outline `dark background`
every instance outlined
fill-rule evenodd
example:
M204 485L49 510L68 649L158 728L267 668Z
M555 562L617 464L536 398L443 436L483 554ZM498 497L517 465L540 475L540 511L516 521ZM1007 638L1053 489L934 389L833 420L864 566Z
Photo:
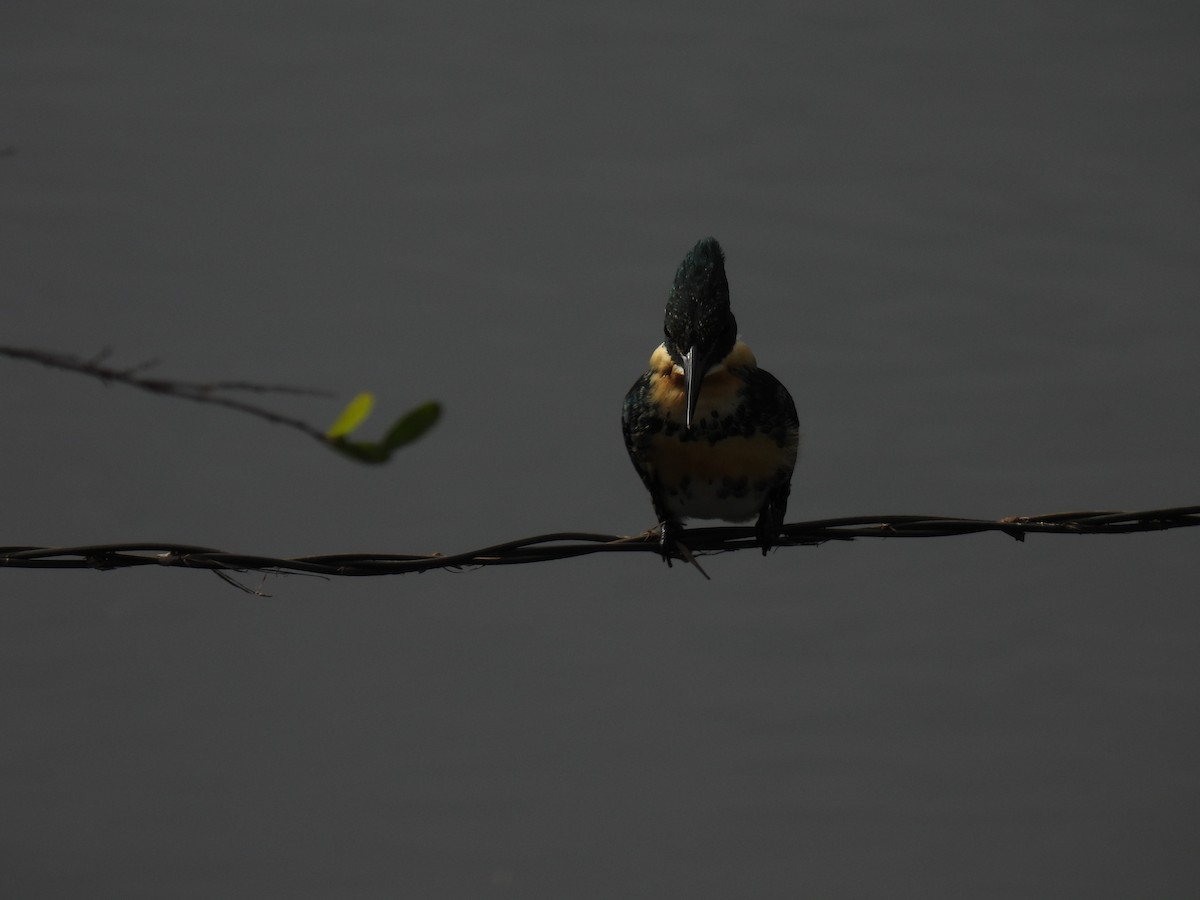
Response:
M1140 509L1200 502L1197 12L1186 2L843 3L80 3L7 1L1 14L0 178L0 343L90 355L111 347L117 365L160 359L163 377L279 382L333 389L338 399L277 402L323 428L359 389L378 393L380 424L428 397L446 404L444 423L385 469L355 465L288 431L246 418L0 358L0 545L175 540L261 554L456 551L563 528L636 534L654 518L619 438L619 403L660 339L662 305L682 253L708 233L722 240L742 335L797 399L805 439L789 519L905 513L994 517L1075 509ZM365 580L243 576L272 597L252 598L199 571L0 571L0 879L10 897L1184 897L1200 888L1200 624L1194 531L1119 536L893 540L711 557L712 581L641 555Z

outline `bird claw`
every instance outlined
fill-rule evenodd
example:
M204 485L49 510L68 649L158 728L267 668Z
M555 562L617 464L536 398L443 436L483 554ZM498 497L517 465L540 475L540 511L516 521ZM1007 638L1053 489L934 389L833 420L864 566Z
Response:
M690 549L680 540L679 536L683 530L678 524L664 521L660 526L660 552L668 567L672 567L672 560L676 555L687 563L695 567L707 580L712 580L699 563Z

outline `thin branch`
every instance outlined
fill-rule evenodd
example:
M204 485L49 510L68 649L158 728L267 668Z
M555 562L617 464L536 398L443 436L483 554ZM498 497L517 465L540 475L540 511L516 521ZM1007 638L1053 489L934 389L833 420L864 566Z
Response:
M366 391L355 397L330 429L320 430L303 421L226 395L233 392L283 394L313 396L332 396L328 392L306 388L239 381L190 382L147 377L144 373L157 366L158 360L149 360L128 368L120 369L104 364L112 352L106 348L89 360L41 350L0 346L0 355L93 376L107 384L116 382L149 392L196 402L217 405L297 430L342 455L364 463L377 464L389 462L395 451L420 438L432 428L441 415L441 405L432 401L419 405L396 419L380 441L351 440L351 435L369 415L374 403L374 396Z
M0 547L0 567L109 569L140 566L162 566L238 572L297 573L324 576L384 576L428 571L544 562L600 553L660 553L657 529L635 536L566 532L538 535L453 554L333 554L282 559L181 544L134 543L52 548L21 546ZM1028 534L1118 534L1200 526L1200 505L1134 512L1095 511L1007 517L997 520L923 516L860 516L794 523L783 527L780 547L817 545L829 541L851 541L864 538L901 538L957 536L993 531L1021 540ZM754 527L714 527L685 530L686 550L673 556L687 562L687 557L758 548Z
M295 429L325 444L329 443L326 434L305 422L241 400L223 396L220 392L239 391L246 392L299 394L311 396L331 396L326 392L312 389L238 382L192 382L144 377L143 373L158 365L158 360L149 360L132 367L121 369L103 364L111 352L107 348L88 361L69 355L33 349L5 347L0 346L0 355L39 363L46 366L93 376L106 383L119 383L150 392L197 402L217 405L261 418L267 421Z

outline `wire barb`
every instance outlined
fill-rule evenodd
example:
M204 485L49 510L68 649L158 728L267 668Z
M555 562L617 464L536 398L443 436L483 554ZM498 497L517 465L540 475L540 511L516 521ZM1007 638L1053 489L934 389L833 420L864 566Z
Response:
M455 554L342 553L282 559L228 552L208 547L161 543L134 543L52 548L23 546L0 547L0 568L90 568L104 570L148 565L273 574L298 573L322 576L385 576L447 569L546 562L600 553L661 553L660 537L652 530L635 537L581 532L559 532L528 537ZM1200 526L1199 505L1133 512L1115 511L1066 512L1031 516L1011 516L996 520L930 516L861 516L800 522L782 526L778 547L818 545L827 541L850 541L866 538L906 538L959 536L994 531L1022 540L1029 534L1121 534ZM729 527L686 529L688 556L759 549L754 527ZM677 551L674 558L694 563Z

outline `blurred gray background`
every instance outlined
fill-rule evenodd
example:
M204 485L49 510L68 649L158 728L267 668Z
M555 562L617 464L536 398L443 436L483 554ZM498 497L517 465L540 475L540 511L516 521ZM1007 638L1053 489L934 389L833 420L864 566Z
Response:
M0 343L91 355L110 347L118 365L159 358L162 377L254 380L329 388L335 399L281 399L273 405L324 427L357 390L379 394L375 435L393 416L430 397L446 404L442 425L383 469L352 464L291 432L248 418L0 358L3 485L0 545L178 541L262 554L456 551L563 528L636 534L654 517L620 440L619 403L660 339L663 301L683 252L708 233L722 240L742 335L797 399L805 439L789 519L910 513L994 517L1075 509L1137 509L1199 503L1200 64L1191 2L795 3L71 2L8 0L1 12ZM244 576L272 597L253 598L200 571L0 571L0 888L5 897L240 898L1188 897L1200 890L1200 626L1194 530L1122 536L894 540L710 557L711 580L641 555L365 580Z

